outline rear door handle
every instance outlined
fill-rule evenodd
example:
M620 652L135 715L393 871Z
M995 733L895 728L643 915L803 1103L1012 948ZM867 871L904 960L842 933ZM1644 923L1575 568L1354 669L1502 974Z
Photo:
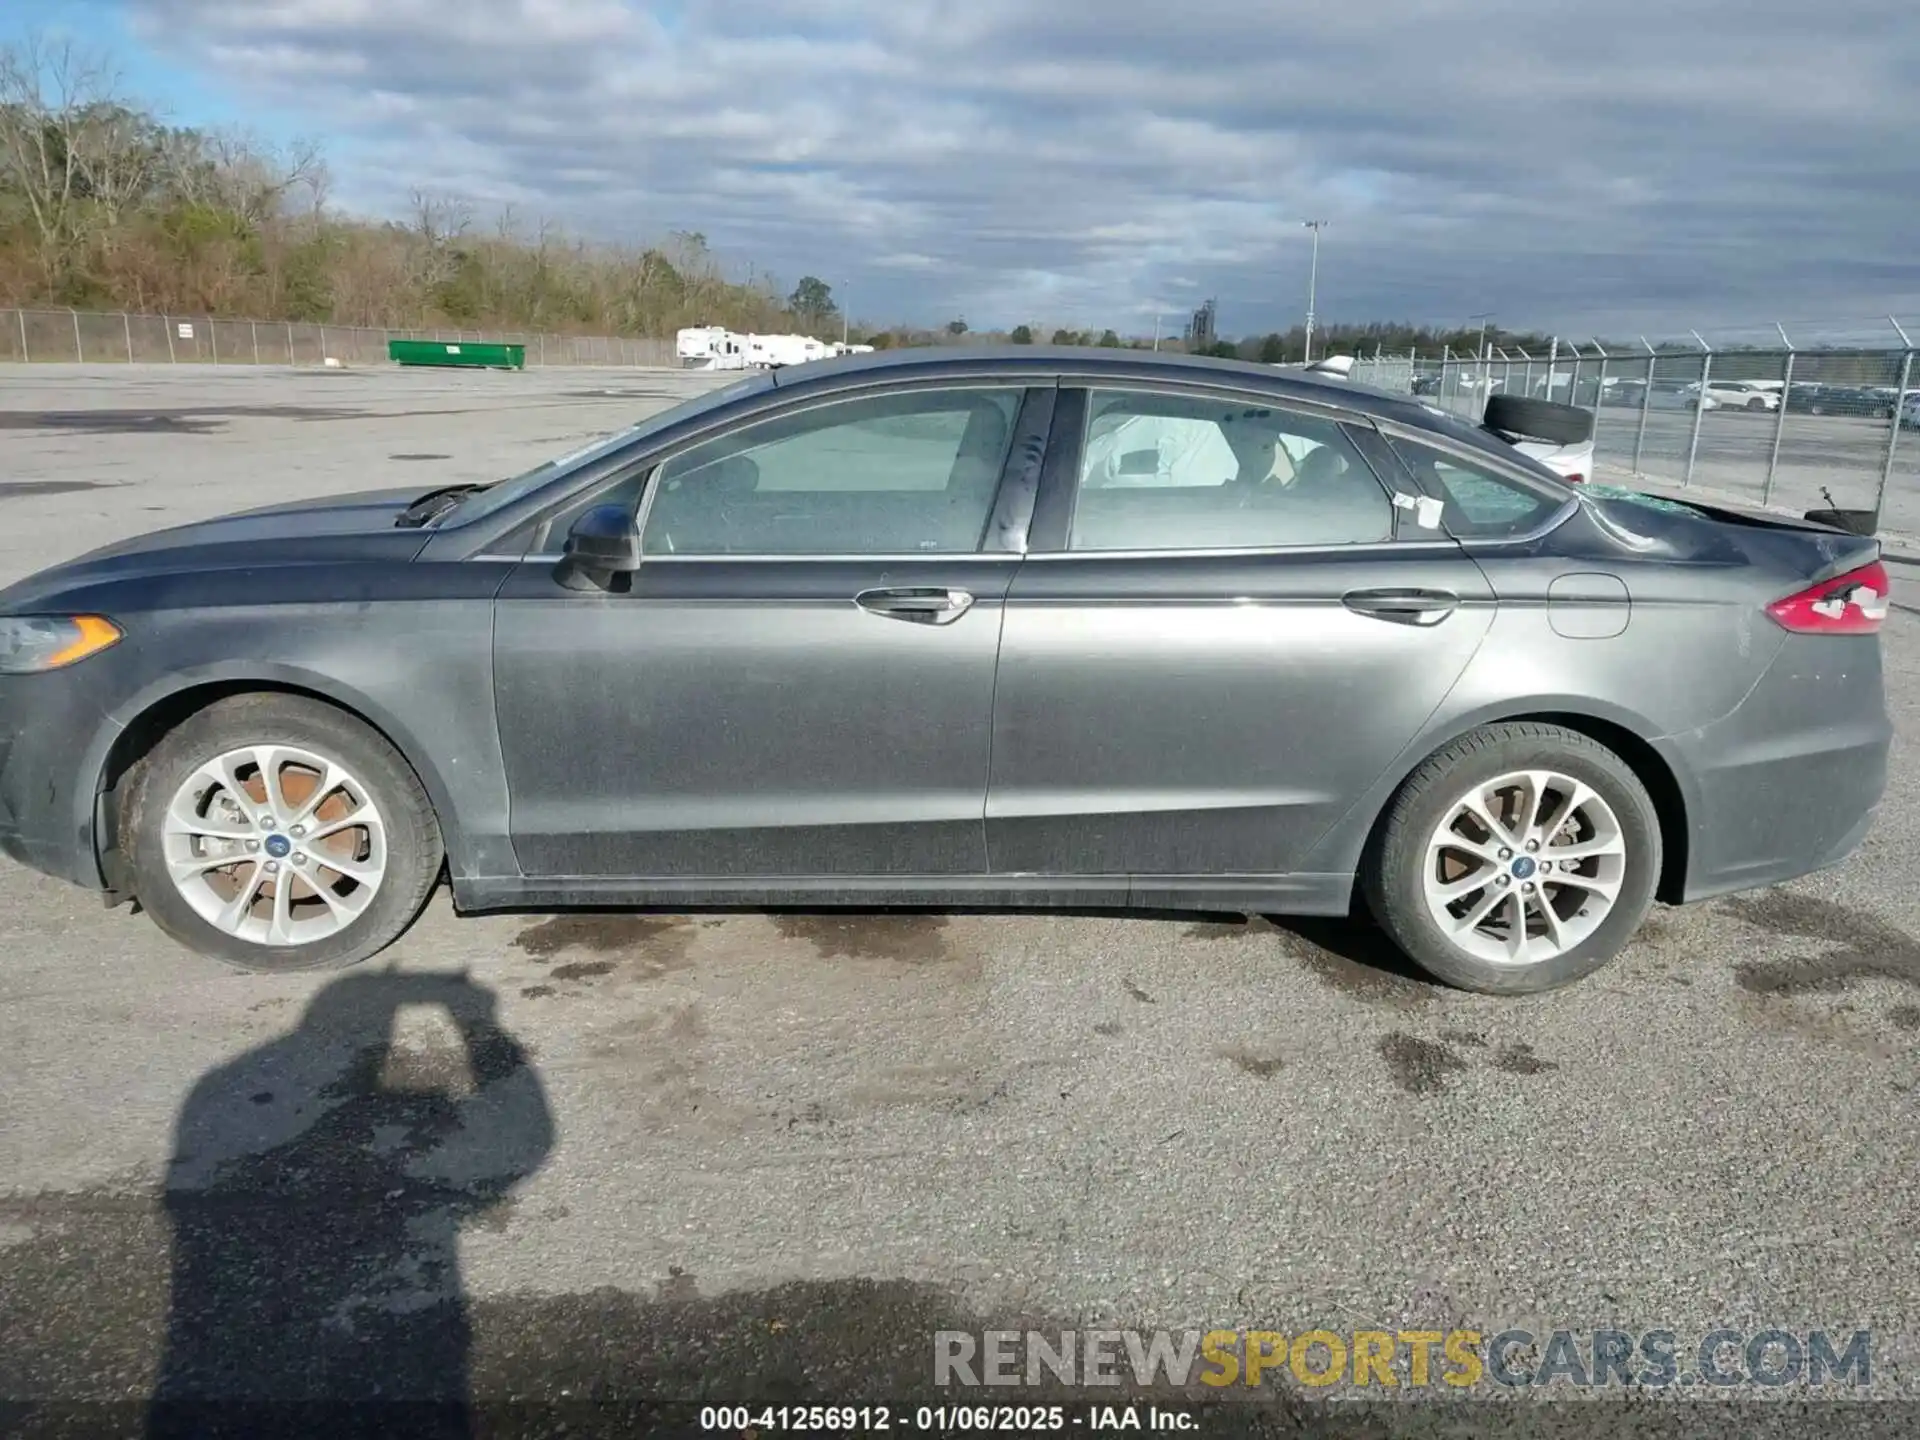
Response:
M974 595L963 590L933 587L905 587L868 590L854 596L856 605L872 614L923 624L946 625L956 620L974 604Z
M1445 591L1410 588L1406 589L1372 589L1347 592L1342 598L1347 608L1359 614L1396 623L1431 627L1443 621L1460 605L1458 596Z

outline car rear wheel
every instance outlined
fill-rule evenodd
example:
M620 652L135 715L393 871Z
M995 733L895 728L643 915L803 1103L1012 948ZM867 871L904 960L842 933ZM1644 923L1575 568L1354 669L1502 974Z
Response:
M1624 947L1651 905L1662 863L1658 817L1645 787L1624 760L1592 738L1559 726L1517 721L1489 726L1466 735L1426 761L1404 785L1389 810L1364 875L1366 897L1377 920L1400 948L1427 972L1464 989L1493 994L1537 993L1567 985L1602 967Z
M222 700L193 715L161 740L134 776L122 829L138 899L163 931L190 948L248 970L279 972L341 968L386 948L415 920L439 875L442 840L429 800L410 766L384 739L343 711L300 697L260 693Z

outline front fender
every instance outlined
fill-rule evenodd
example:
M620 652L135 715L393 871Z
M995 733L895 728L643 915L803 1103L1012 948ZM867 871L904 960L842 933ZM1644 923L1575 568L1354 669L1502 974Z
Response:
M371 646L346 632L374 622L367 616L340 615L321 633L305 626L238 646L231 633L194 637L206 642L202 653L242 652L237 657L157 667L115 698L88 745L80 773L92 781L75 788L73 820L95 858L99 883L113 888L112 865L103 858L118 842L103 820L115 750L123 736L152 744L150 717L189 714L196 691L210 700L253 688L309 694L355 714L386 737L414 770L436 811L452 877L517 875L507 833L507 796L491 689L491 616L484 606L451 608L437 628L418 609L410 618L426 624L409 635L408 646L420 645L416 665L395 667L393 645ZM296 658L268 660L260 652L271 649ZM164 654L182 647L155 645L152 652Z

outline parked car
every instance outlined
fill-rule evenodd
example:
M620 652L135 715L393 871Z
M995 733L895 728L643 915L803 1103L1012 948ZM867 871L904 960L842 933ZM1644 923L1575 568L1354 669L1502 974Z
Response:
M1582 493L1500 436L1420 402L1329 377L1149 352L1014 348L898 351L760 374L499 484L300 499L108 545L0 591L0 851L143 911L186 946L253 970L310 970L361 961L406 931L444 874L459 912L591 906L1108 906L1345 915L1359 898L1394 942L1436 977L1488 993L1544 991L1590 973L1620 951L1655 900L1696 901L1832 866L1860 844L1882 799L1890 738L1877 634L1889 601L1877 540L1768 515ZM1525 400L1494 417L1524 430L1553 415Z
M1720 409L1722 404L1711 391L1702 398L1698 382L1681 382L1664 379L1657 379L1651 383L1648 408L1656 410L1713 411Z
M1886 419L1892 414L1892 399L1890 395L1869 387L1834 384L1804 384L1795 381L1786 401L1789 410L1816 415L1848 416L1857 418Z
M1546 402L1524 397L1494 396L1488 399L1482 418L1482 426L1549 469L1568 484L1582 484L1593 478L1595 454L1594 415L1577 406Z
M1920 392L1909 392L1903 400L1899 421L1901 428L1920 428Z
M1755 412L1778 411L1782 397L1778 382L1771 383L1740 380L1724 380L1713 378L1706 381L1706 393L1716 408L1727 408ZM1686 386L1688 394L1697 394L1701 388L1698 381Z

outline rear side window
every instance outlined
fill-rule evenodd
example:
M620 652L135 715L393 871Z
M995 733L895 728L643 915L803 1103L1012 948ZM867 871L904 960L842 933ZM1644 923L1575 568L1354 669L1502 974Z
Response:
M1518 481L1434 447L1399 437L1388 437L1396 453L1430 493L1443 497L1442 524L1457 538L1502 538L1526 533L1543 522L1561 507L1562 501L1542 496Z
M1196 550L1361 544L1392 539L1394 516L1388 495L1336 422L1257 404L1164 393L1096 390L1089 394L1088 420L1068 542L1071 551Z

